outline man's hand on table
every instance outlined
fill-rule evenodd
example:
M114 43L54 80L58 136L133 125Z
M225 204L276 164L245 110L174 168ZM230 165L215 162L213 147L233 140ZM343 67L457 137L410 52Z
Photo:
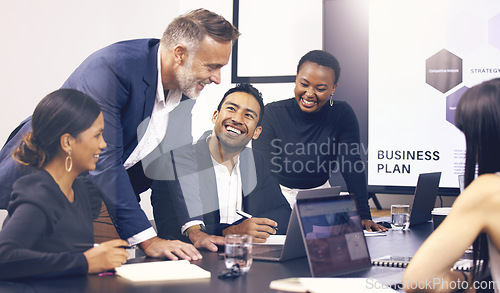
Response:
M211 251L218 251L218 246L224 246L225 241L224 237L212 235L210 235L206 233L201 230L195 230L189 233L189 238L192 243L193 243L194 247L199 248L197 249L203 248L207 249Z
M156 236L139 244L141 248L145 252L147 256L154 257L166 257L172 260L184 259L189 261L194 260L198 260L202 258L202 256L198 250L191 244L186 243L178 240L165 240Z
M252 236L254 243L264 243L270 235L276 234L277 224L276 222L270 219L266 218L259 218L253 217L245 220L239 224L230 226L223 230L223 235L232 234L246 234Z
M375 231L388 231L388 228L385 227L376 223L371 220L366 219L361 221L362 223L363 228L370 232Z

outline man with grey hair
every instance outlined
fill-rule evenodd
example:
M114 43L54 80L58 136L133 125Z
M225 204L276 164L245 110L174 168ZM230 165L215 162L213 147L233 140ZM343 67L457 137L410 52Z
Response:
M155 152L168 150L192 141L191 130L191 110L197 97L205 86L211 83L219 84L221 80L221 68L228 63L233 42L240 36L238 30L221 16L205 9L197 9L176 18L169 24L161 39L142 39L119 42L92 53L73 73L61 87L77 89L93 97L101 106L105 122L103 135L108 146L99 156L96 170L86 175L99 189L119 236L133 245L138 244L148 256L175 259L181 258L191 260L200 259L201 255L193 245L176 240L159 239L138 202L139 194L150 188L151 180L144 175L144 158L154 160ZM0 153L0 208L6 208L14 180L30 171L26 167L18 165L9 157L24 134L31 130L31 116L14 131Z

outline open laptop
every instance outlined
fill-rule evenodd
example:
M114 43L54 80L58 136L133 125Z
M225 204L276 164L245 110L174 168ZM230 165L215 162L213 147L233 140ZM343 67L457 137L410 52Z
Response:
M403 277L404 269L376 266L372 266L371 259L361 223L361 219L357 210L355 202L350 195L337 195L327 188L320 190L314 190L302 191L297 195L296 210L312 277L334 277L338 276L347 277L356 277L375 278L383 284L388 285L400 283Z
M409 227L413 227L420 224L425 223L432 219L431 211L434 207L439 187L441 172L435 172L433 173L424 173L420 174L418 180L414 195L411 213L410 216L410 222Z
M287 229L285 241L283 245L271 245L261 244L253 246L253 260L279 261L284 261L301 257L306 256L306 252L304 246L301 233L296 208L294 205L292 211ZM335 186L328 189L328 193L333 196L340 195L341 186Z

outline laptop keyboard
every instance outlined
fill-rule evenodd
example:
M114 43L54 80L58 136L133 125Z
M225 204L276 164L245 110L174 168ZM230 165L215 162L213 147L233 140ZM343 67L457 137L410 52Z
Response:
M282 246L275 246L277 245L269 246L263 246L257 245L253 247L253 255L256 256L260 256L274 258L279 258L281 255L282 250Z

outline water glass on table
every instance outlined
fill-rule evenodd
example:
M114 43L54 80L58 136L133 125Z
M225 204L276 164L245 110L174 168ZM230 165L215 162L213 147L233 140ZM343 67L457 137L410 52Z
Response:
M410 205L399 204L397 205L391 205L391 220L392 228L396 230L405 230L407 229L409 225L410 215Z
M246 235L235 234L225 235L225 251L224 255L226 268L230 269L236 266L240 269L242 273L246 273L250 268L253 260L252 249L252 236Z

